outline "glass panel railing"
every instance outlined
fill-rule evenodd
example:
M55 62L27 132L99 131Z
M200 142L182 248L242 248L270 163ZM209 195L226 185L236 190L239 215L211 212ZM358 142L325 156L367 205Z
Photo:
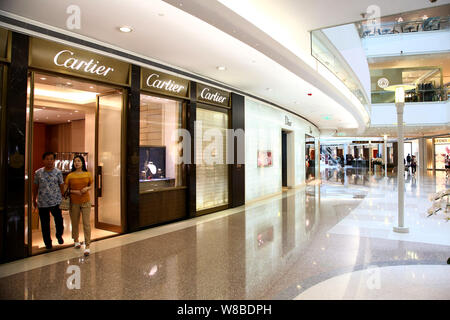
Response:
M448 88L440 89L420 90L416 88L414 91L408 92L405 95L405 103L420 102L431 102L448 101ZM372 103L395 103L394 91L392 92L381 90L376 91L372 91Z
M450 19L449 15L444 17L433 17L425 19L420 20L404 21L400 21L382 22L378 24L374 24L367 22L362 22L356 23L357 28L360 34L361 38L391 34L403 33L418 32L434 31L439 30L445 30L450 29Z
M344 84L370 113L370 105L368 99L365 94L361 84L354 73L334 46L322 32L321 30L315 30L311 32L311 52L312 56L325 66L330 71Z

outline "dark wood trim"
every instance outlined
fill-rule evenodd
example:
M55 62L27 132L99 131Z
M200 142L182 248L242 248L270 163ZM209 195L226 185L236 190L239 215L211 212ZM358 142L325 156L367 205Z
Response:
M230 115L230 111L232 111L228 108L216 106L211 105L203 103L204 102L200 102L198 103L197 104L197 108L200 108L216 112L226 113L226 114Z
M233 145L234 157L233 164L230 165L231 176L230 201L231 207L237 207L245 204L245 135L244 138L243 145L239 147L237 138L233 138ZM231 116L231 128L234 130L242 129L245 133L245 97L231 92L231 101L232 105ZM238 164L238 154L242 154L244 157L244 164Z
M131 232L136 231L139 227L139 202L140 198L139 187L139 157L140 113L140 79L141 67L132 64L131 73L131 86L128 92L128 99L126 119L126 131L127 135L126 144L126 170L126 211L127 226L126 231Z
M11 63L8 72L6 107L6 125L5 130L6 134L5 145L6 152L5 185L5 209L2 217L3 221L2 237L3 249L2 261L9 261L26 257L25 241L24 237L25 233L25 226L24 222L25 216L24 204L25 200L25 155L26 139L25 141L26 123L27 88L28 72L28 49L29 37L23 34L14 32L12 34L11 57Z
M196 96L196 83L191 81L190 90L190 98L192 100L188 103L186 113L186 129L189 133L191 138L191 159L190 163L185 165L186 171L186 185L188 189L186 198L187 204L186 203L187 215L189 217L196 217L196 176L195 153L195 131L196 111L197 107Z
M0 147L0 262L4 255L4 231L3 227L4 225L3 217L5 216L5 190L6 186L5 182L6 168L6 150L4 147ZM0 108L0 146L6 146L6 108L7 84L7 80L8 66L5 64L0 64L0 68L2 68L2 74L0 92L1 102L2 108Z
M226 205L224 205L215 207L202 210L196 212L196 216L201 216L207 214L216 212L225 210L230 208L230 205L228 204Z
M119 234L123 232L122 230L122 226L119 226L106 223L100 222L98 222L96 226L97 229L101 229L109 231L118 233Z

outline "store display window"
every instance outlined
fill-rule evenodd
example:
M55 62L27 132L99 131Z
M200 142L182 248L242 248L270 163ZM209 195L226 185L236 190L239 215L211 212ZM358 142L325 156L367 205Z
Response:
M434 139L435 145L435 168L438 170L445 170L445 160L447 156L450 156L450 137L445 137L447 138L436 138Z
M180 134L179 129L182 129L183 107L181 102L174 100L141 94L140 111L140 141L139 164L139 170L140 192L148 192L161 190L176 187L180 187L185 185L182 161L182 148L179 139Z

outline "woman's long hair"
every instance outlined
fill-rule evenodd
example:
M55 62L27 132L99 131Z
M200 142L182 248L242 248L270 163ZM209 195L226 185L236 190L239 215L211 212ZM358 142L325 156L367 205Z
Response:
M87 170L84 157L80 155L76 155L73 159L71 172L77 171L76 170L76 169L74 165L74 162L76 158L79 158L81 160L82 164L82 171L88 172L87 171Z

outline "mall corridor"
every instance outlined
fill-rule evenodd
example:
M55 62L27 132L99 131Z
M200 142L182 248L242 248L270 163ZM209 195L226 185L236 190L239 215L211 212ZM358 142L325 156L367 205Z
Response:
M450 272L446 263L450 253L450 224L442 211L427 218L427 209L431 206L430 195L449 187L450 181L443 173L421 177L406 175L406 224L410 229L410 234L396 234L391 230L396 218L396 180L393 176L369 175L364 169L322 169L321 180L254 203L201 217L95 242L90 257L84 257L81 251L72 247L0 265L0 299L271 299L450 299ZM70 290L67 283L75 267L80 267L80 289Z

